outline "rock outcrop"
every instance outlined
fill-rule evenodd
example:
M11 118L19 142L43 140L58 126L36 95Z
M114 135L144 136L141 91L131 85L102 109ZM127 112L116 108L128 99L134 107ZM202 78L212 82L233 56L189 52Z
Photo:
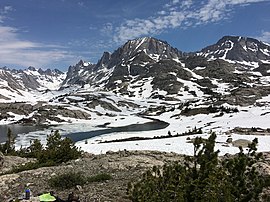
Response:
M127 152L129 151L121 151L119 152L108 152L107 154L97 155L93 155L86 153L82 159L77 160L62 164L63 165L52 167L46 167L22 172L17 174L5 175L0 176L0 201L5 201L8 199L17 197L22 195L27 184L29 189L30 188L32 196L36 196L41 193L46 193L49 191L53 191L61 198L66 199L69 193L73 191L78 195L82 201L117 201L126 202L131 201L127 198L126 191L128 182L138 179L145 170L150 168L155 165L161 166L166 162L183 160L183 156L172 153L141 151ZM93 176L100 173L108 173L114 178L105 182L97 183L92 183L82 186L78 186L71 189L63 190L57 190L50 187L47 180L54 176L68 172L79 172L86 176Z
M117 152L107 152L106 154L96 155L85 153L83 158L65 163L59 166L51 167L46 167L14 174L4 175L0 176L0 201L9 201L7 200L23 195L26 184L31 191L31 196L36 196L41 193L46 193L53 190L61 199L66 199L69 193L73 192L80 197L81 201L113 201L130 202L130 200L127 196L126 191L128 183L132 181L138 180L142 173L154 166L161 166L167 163L176 161L180 162L184 160L184 156L180 154L150 151L121 151ZM111 175L113 179L103 182L97 182L75 187L70 189L62 190L58 190L50 187L48 181L51 177L68 172L76 172L81 173L85 176L93 176L99 173L107 173ZM270 153L263 153L264 160L259 162L256 166L260 173L267 175L270 173ZM269 189L264 189L265 194L269 193Z
M268 44L262 42L257 40L257 39L245 37L235 36L224 36L223 38L219 40L216 44L209 46L201 50L199 54L208 58L222 58L233 61L244 62L258 62L260 63L264 61L270 61L270 48Z

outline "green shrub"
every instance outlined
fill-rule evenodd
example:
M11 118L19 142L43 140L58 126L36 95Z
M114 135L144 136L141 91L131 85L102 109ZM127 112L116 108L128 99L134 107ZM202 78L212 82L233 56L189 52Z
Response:
M76 147L74 143L71 139L67 138L62 139L60 134L58 130L48 136L47 141L45 149L39 140L34 140L29 147L25 148L21 148L21 149L10 154L17 155L23 157L36 158L38 161L28 163L24 165L17 166L7 173L17 173L25 170L29 170L36 169L41 167L58 165L64 162L75 159L81 157L81 151ZM4 147L2 146L0 149ZM10 142L12 141L7 141Z
M46 149L42 150L40 154L37 157L39 163L54 162L57 164L71 160L79 158L81 155L81 151L76 147L74 143L71 139L67 138L62 139L60 134L58 130L52 134L48 136L47 140Z
M244 154L242 149L240 147L240 152L234 157L223 160L218 159L218 151L214 151L215 141L216 135L212 133L207 141L197 137L194 141L194 154L190 157L186 157L185 161L181 163L176 161L174 164L165 164L163 168L157 167L153 167L153 169L146 172L139 181L128 185L128 193L133 202L144 201L158 201L185 201L189 202L198 201L220 201L229 202L236 201L240 202L253 201L258 201L259 194L262 192L263 187L267 185L263 177L258 173L253 165L260 159L261 155L254 152L256 151L257 138L249 146L248 154Z
M47 167L56 165L55 163L51 162L42 163L42 164L35 162L30 162L19 166L15 166L11 169L12 170L7 172L4 174L18 173L23 171L36 169L42 167Z
M77 185L82 185L86 184L87 180L86 179L82 174L82 173L69 172L51 178L50 180L49 178L49 184L51 187L63 189L68 189L76 186Z
M49 178L49 185L54 188L64 189L68 189L76 186L77 185L83 185L87 183L97 182L101 182L112 179L112 177L110 174L104 173L98 174L93 176L89 176L89 177L83 175L82 173L69 172L51 178L50 180Z
M87 180L89 183L92 182L100 182L112 179L112 176L110 174L104 173L99 173L101 174L96 174L98 175L88 177Z
M42 145L40 141L36 139L31 143L29 147L20 149L16 152L18 156L25 157L36 158L39 164L58 164L81 157L81 152L75 145L73 141L69 138L62 138L58 130L56 130L56 131L47 137L47 143L44 149L43 145Z

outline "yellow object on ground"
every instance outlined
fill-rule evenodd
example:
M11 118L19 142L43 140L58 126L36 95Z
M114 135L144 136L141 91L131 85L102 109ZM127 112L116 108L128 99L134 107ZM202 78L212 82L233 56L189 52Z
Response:
M56 201L56 198L49 193L45 193L47 194L43 194L39 196L39 200L42 202L47 202Z

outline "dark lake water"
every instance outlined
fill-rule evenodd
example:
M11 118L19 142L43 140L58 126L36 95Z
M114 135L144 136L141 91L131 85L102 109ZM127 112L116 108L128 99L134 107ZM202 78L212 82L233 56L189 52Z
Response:
M8 128L10 128L12 132L15 136L18 134L27 133L44 129L44 127L42 126L32 126L16 124L11 124L9 125L0 125L0 143L5 142L7 139L7 134Z
M166 122L161 121L152 119L154 121L140 124L133 124L126 126L117 127L111 128L105 128L105 125L103 129L85 132L79 132L71 133L64 136L70 138L75 142L81 141L87 139L97 136L118 132L135 132L144 131L157 130L166 128L169 124ZM15 136L18 134L28 133L31 132L44 130L44 126L32 126L16 124L11 124L9 125L0 125L0 143L5 142L7 139L7 131L9 127Z
M64 136L71 138L74 142L76 142L81 141L87 139L97 136L118 132L135 132L146 131L163 129L170 125L169 124L169 123L157 120L154 120L154 121L146 123L138 124L134 124L126 126L110 128L107 128L93 131L85 132L81 132L71 133Z

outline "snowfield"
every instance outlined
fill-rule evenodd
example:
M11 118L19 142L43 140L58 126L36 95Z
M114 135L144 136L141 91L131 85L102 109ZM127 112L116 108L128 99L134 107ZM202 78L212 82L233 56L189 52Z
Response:
M193 144L188 142L187 137L192 138L199 136L206 138L208 137L210 131L215 131L217 134L216 145L216 149L220 150L220 155L223 155L227 153L233 154L239 152L238 148L231 145L232 144L226 145L226 141L230 136L233 141L240 139L244 139L252 141L254 138L258 138L258 151L270 151L270 136L254 135L247 135L231 134L229 135L224 132L236 127L243 127L243 128L252 126L254 127L265 128L269 127L270 114L263 116L260 115L268 109L263 110L256 108L247 111L249 112L243 111L233 115L233 117L228 117L232 114L225 114L224 117L214 118L208 115L199 115L192 117L180 119L181 120L175 119L173 120L168 118L170 114L159 117L161 120L169 122L171 124L165 129L154 131L136 132L130 133L126 132L106 135L89 139L86 145L85 141L78 142L77 145L85 151L96 154L105 153L108 151L129 150L154 150L179 153L182 154L193 155ZM197 128L205 126L203 130L208 133L179 137L175 137L163 139L158 139L134 141L107 143L100 144L99 141L112 140L133 137L151 137L165 135L170 131L174 135L177 133L181 133L185 132L189 129L191 129L196 126Z
M170 124L166 129L140 132L123 132L106 134L75 143L84 151L96 154L105 153L108 151L131 150L154 150L178 153L192 155L193 151L193 147L192 143L188 143L187 137L192 138L199 136L207 138L212 130L217 133L217 140L216 149L220 150L220 156L228 153L232 154L236 153L240 150L230 144L226 144L226 141L230 136L233 140L244 139L252 141L255 138L259 138L258 151L270 151L270 136L264 135L243 135L232 133L228 134L227 132L235 127L246 128L256 127L264 129L269 128L270 112L270 104L263 107L250 106L244 107L238 107L239 113L225 113L222 117L217 117L218 113L208 114L200 114L192 116L182 116L182 115L171 117L180 113L182 111L176 108L174 111L167 112L151 117L166 122ZM129 110L124 107L121 113L115 112L115 116L111 117L98 115L92 111L91 116L91 120L72 119L65 117L60 117L67 120L65 123L55 126L43 131L33 132L26 134L20 134L16 140L16 148L24 147L29 145L31 139L39 138L45 144L47 135L51 134L51 130L59 130L63 136L70 133L93 131L103 129L98 126L107 124L107 127L118 127L142 123L151 122L149 119L136 115L137 109ZM107 143L99 143L104 141L115 140L136 137L150 137L167 135L169 131L173 135L180 134L193 129L194 127L203 129L203 134L198 134L187 136L158 139L131 141ZM150 101L145 99L139 100L134 97L134 102L141 105L143 110L148 107L154 105L158 106L163 101L157 100ZM94 109L103 114L107 112L101 107ZM261 98L260 102L269 102L269 96ZM107 92L107 96L117 101L117 98L112 94ZM71 97L75 100L81 100L81 97ZM232 107L230 105L225 106Z
M84 151L97 154L121 150L155 150L192 155L193 151L193 146L189 139L199 136L206 138L214 131L217 135L216 149L220 150L220 155L239 152L238 148L227 142L228 138L232 141L242 139L250 141L258 137L258 151L270 151L270 60L269 56L270 47L266 44L251 38L230 36L225 36L216 43L190 55L171 47L168 43L151 37L147 37L130 40L112 54L105 52L98 64L92 64L81 60L74 66L70 66L68 72L64 73L58 71L42 70L31 67L23 71L14 71L7 68L0 68L0 124L20 123L29 123L33 125L49 125L48 129L18 135L15 142L17 148L28 146L34 138L40 139L45 145L47 136L54 130L59 130L61 135L85 133L93 131L100 135L75 143ZM143 124L152 125L153 119L168 123L168 127L162 129L145 131L137 132L129 130L125 126ZM194 134L187 136L178 135L192 131L196 128L202 130L202 134ZM128 138L153 138L149 140L124 141ZM171 134L170 138L154 138L160 136L167 136ZM114 132L121 127L125 127L121 132ZM99 131L106 131L106 134ZM144 126L139 125L140 129Z

